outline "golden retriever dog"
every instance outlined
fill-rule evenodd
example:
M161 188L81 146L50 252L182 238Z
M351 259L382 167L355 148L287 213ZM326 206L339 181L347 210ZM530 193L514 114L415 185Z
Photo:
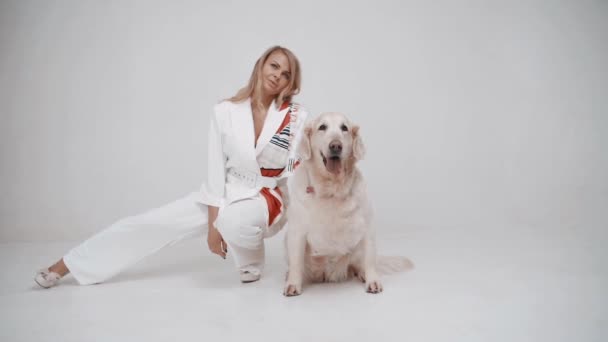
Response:
M321 282L335 282L342 281L354 276L364 282L366 291L370 293L381 293L383 289L378 272L381 267L383 272L402 271L412 267L411 261L403 257L376 257L375 231L372 225L372 209L362 174L355 165L363 158L365 151L359 132L359 127L350 122L345 115L338 113L323 113L306 125L298 150L302 160L289 182L290 204L287 209L287 216L289 227L286 233L286 250L288 265L287 277L284 292L284 296L293 296L301 294L304 281Z

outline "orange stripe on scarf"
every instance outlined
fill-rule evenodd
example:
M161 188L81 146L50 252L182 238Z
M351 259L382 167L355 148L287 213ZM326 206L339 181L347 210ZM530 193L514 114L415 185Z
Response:
M281 212L282 202L272 194L268 188L263 188L260 192L265 199L267 203L269 214L269 219L268 225L271 226L274 222L274 221L278 216ZM282 198L282 193L278 187L274 189Z
M266 200L268 208L269 214L269 227L273 223L277 216L281 213L281 209L282 205L281 201L277 198L271 193L269 188L263 188L260 192ZM283 170L275 170L261 169L262 176L267 177L275 177L280 175ZM274 190L282 197L282 193L277 186Z

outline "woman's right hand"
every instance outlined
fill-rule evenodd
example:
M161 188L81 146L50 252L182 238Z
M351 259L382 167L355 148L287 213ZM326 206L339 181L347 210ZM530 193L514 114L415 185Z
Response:
M211 252L220 256L225 259L227 252L228 248L226 243L214 224L219 212L219 208L212 206L208 206L208 233L207 238L208 246Z
M207 238L208 246L211 252L220 256L225 259L227 254L228 248L226 243L221 235L217 229L213 225L209 225L208 235Z

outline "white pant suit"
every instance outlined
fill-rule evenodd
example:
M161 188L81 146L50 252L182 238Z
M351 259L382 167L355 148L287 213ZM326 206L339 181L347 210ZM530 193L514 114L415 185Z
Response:
M79 284L85 285L103 282L166 246L170 246L184 239L195 237L201 238L208 231L208 205L220 207L218 216L214 224L228 245L229 251L239 270L260 274L264 264L264 238L274 236L285 224L283 199L281 194L287 192L283 187L277 192L277 183L285 185L284 179L291 174L293 165L297 164L296 147L307 113L295 104L287 102L277 109L274 102L270 106L264 126L255 146L254 130L250 100L241 103L223 102L215 106L209 129L208 178L200 190L159 208L134 216L121 219L68 252L63 258L66 265ZM269 195L279 206L270 204ZM268 170L272 170L272 177L268 177Z

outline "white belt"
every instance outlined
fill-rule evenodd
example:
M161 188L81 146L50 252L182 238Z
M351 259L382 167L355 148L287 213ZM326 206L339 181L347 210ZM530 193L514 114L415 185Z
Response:
M262 176L257 173L250 171L242 169L231 168L228 170L228 174L238 179L248 186L252 188L267 188L274 189L277 185L277 179L273 177L266 177Z

